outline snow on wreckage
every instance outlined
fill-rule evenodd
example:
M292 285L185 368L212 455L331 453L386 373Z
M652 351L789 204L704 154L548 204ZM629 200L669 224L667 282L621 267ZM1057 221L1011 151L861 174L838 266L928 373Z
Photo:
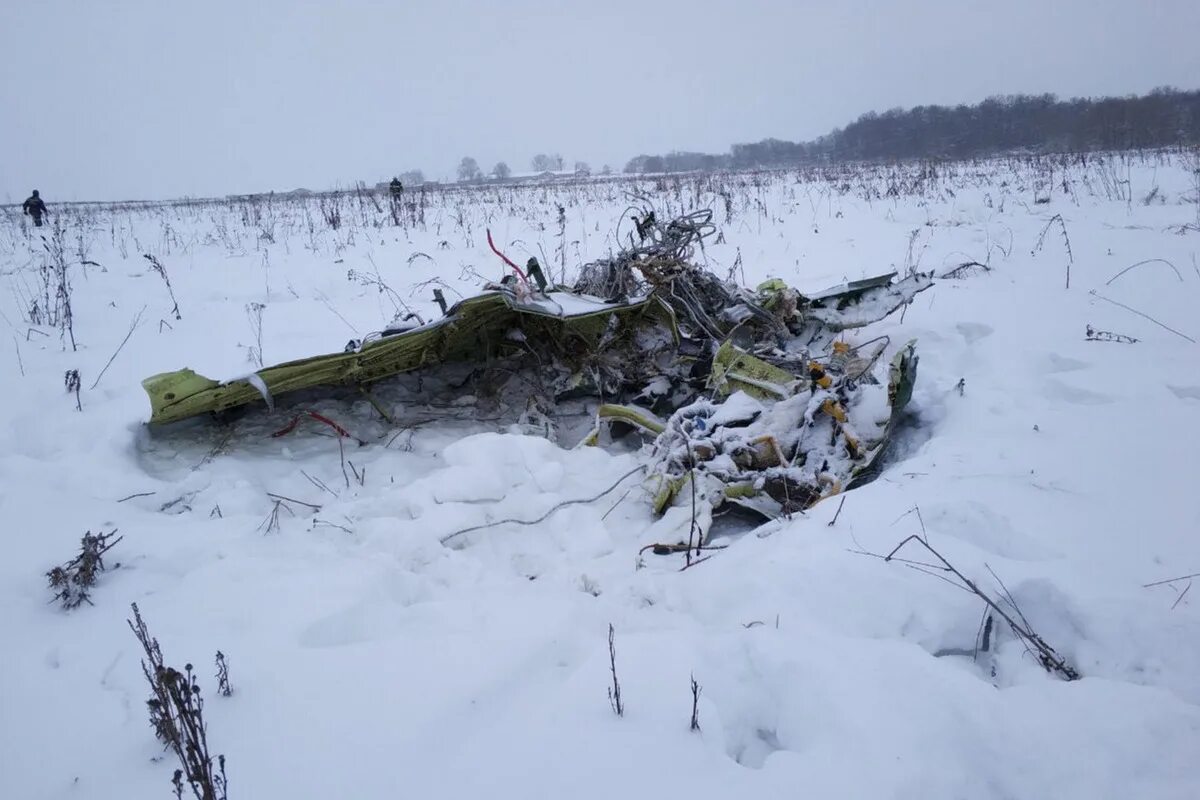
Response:
M885 318L932 285L932 275L914 272L898 280L895 272L805 296L775 279L748 290L694 263L695 249L716 230L709 210L664 222L648 211L635 215L636 232L619 254L585 265L573 286L549 286L535 258L522 270L497 250L513 273L448 309L438 321L400 324L337 352L267 367L247 377L219 383L187 369L152 376L142 381L152 407L151 424L165 424L204 414L221 414L302 390L355 386L365 389L393 376L466 368L468 379L437 383L429 392L455 393L464 417L488 393L505 410L556 439L561 409L582 400L594 424L576 445L593 446L642 437L646 490L657 515L676 507L688 510L703 543L716 511L736 505L768 518L792 514L871 478L913 389L918 361L914 341L903 344L885 363L886 335L851 346L843 334Z

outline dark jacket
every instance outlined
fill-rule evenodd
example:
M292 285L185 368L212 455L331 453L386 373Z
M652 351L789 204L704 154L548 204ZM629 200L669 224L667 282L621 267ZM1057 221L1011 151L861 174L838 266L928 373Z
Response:
M47 209L43 200L40 197L32 196L25 200L22 207L25 214L29 214L37 218L47 213Z

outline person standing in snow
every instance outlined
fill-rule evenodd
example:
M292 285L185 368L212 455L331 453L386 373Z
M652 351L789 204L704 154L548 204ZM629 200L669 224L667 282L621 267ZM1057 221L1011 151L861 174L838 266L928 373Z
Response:
M48 214L47 207L42 199L40 198L38 190L32 190L31 196L25 200L22 207L24 214L31 216L36 227L40 227L43 225L42 216Z
M394 224L399 226L401 217L403 186L398 177L393 177L389 185L390 203L390 209Z

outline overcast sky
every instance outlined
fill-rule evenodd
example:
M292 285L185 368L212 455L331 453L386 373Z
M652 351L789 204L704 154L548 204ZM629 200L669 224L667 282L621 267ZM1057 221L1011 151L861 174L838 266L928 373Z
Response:
M914 0L907 2L717 0L593 0L583 3L530 0L334 1L0 0L0 110L0 197L18 201L36 186L48 200L177 197L374 182L404 169L421 168L430 179L450 177L463 154L475 157L486 172L499 159L521 172L540 150L619 169L630 156L679 149L726 152L730 144L772 137L803 141L843 125L865 111L934 103L976 102L991 94L1053 92L1063 97L1140 93L1161 85L1200 89L1200 0Z

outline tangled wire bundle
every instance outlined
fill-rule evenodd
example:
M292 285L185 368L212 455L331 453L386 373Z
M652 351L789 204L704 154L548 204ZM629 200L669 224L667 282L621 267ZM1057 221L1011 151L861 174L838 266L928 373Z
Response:
M714 341L722 341L732 328L745 320L728 316L740 309L744 315L758 318L771 327L779 326L774 316L760 306L753 294L742 288L722 280L712 273L691 263L697 245L703 250L703 241L716 232L712 209L703 209L663 222L652 209L631 214L637 233L630 233L630 245L616 255L585 265L572 290L612 301L622 301L636 295L656 292L672 307L686 331Z
M600 297L609 301L623 300L645 289L647 282L656 285L668 280L681 269L685 269L694 252L694 246L715 233L712 209L703 209L665 222L658 220L654 210L643 210L632 215L637 234L630 233L630 245L613 256L584 265L573 291Z

